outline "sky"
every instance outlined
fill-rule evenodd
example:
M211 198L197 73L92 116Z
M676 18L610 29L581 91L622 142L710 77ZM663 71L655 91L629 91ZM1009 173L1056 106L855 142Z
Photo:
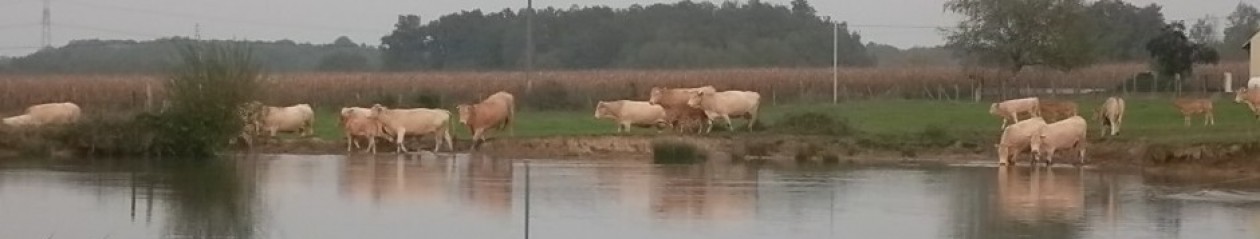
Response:
M353 41L374 45L379 44L381 36L389 33L400 14L418 14L426 22L439 16L463 10L479 9L497 11L506 8L523 8L526 0L368 0L362 1L292 0L51 0L53 46L62 45L73 39L126 39L145 40L169 36L193 36L199 31L203 39L293 40L298 42L329 43L339 36L349 36ZM905 48L917 46L932 46L944 43L940 33L931 26L952 26L960 17L942 10L943 0L811 0L818 14L849 22L852 29L860 33L864 40ZM42 0L0 0L0 56L16 56L28 54L40 47L40 25ZM1260 0L1127 0L1136 5L1155 3L1164 6L1164 14L1168 19L1190 20L1210 15L1217 16L1221 25L1225 18L1239 2L1260 6ZM534 0L535 7L559 7L600 5L621 8L636 4L672 3L678 0ZM786 4L791 0L762 0L769 3Z

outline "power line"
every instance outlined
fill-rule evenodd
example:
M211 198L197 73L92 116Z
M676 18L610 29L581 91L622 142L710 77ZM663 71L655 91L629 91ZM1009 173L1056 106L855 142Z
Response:
M364 32L379 33L382 31L376 30L316 25L285 23L280 23L272 21L260 21L244 19L232 17L232 18L171 12L109 5L73 0L64 0L64 2L87 7L100 8L148 14L183 19L196 19L241 23L253 25L266 25L280 27L314 29L327 31L344 32Z
M93 31L111 33L123 35L133 36L148 37L159 38L164 36L145 33L133 32L124 30L120 30L105 28L96 27L81 25L65 23L55 23L51 25L76 29Z
M0 30L10 29L15 28L21 28L35 26L40 25L40 23L30 22L26 22L28 23L24 23L10 24L0 25Z

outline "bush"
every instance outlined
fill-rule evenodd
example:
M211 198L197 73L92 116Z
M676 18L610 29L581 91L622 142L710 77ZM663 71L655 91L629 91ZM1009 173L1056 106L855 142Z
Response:
M684 142L669 140L658 140L652 142L652 151L654 163L659 164L688 164L700 162L706 159L707 155L695 145Z
M816 135L843 136L852 136L858 132L845 120L838 120L827 114L815 112L804 112L802 113L792 113L787 115L775 128L786 133Z
M154 131L155 137L151 150L160 155L203 157L212 155L220 149L227 146L229 141L239 135L245 123L238 113L240 107L254 98L260 76L260 67L253 60L250 51L239 46L206 44L204 45L188 45L180 51L181 64L176 66L164 83L171 103L169 109L154 116L143 116L136 119L140 125Z

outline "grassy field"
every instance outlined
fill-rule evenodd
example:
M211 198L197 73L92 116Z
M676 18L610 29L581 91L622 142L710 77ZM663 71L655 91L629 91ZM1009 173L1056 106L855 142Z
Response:
M988 114L988 103L928 101L924 100L879 100L846 102L837 105L829 104L800 104L763 106L762 115L768 129L772 131L783 118L791 113L810 112L824 113L847 121L865 135L915 137L928 128L943 128L950 137L961 140L986 143L995 141L998 136L1000 120ZM1118 139L1144 141L1156 143L1198 143L1251 141L1260 137L1260 122L1242 105L1231 101L1233 97L1216 97L1216 126L1202 126L1202 118L1193 118L1192 126L1184 127L1182 118L1167 97L1137 96L1126 98L1127 108L1124 124ZM616 134L613 122L594 119L590 111L521 111L517 118L518 122L515 128L515 137L604 135ZM334 110L320 109L317 120L317 134L324 139L337 139L341 136ZM1093 111L1102 102L1102 98L1080 98L1072 100L1079 103L1081 115L1090 120L1090 137L1096 139L1100 125L1092 119ZM457 138L468 139L467 129L457 125L454 131ZM655 130L635 129L635 134L654 134ZM737 128L744 121L736 121Z

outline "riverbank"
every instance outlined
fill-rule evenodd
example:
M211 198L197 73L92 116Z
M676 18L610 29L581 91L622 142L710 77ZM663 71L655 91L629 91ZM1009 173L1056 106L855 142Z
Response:
M779 164L902 165L944 165L966 163L996 164L996 152L990 144L957 141L939 146L892 145L888 143L841 137L770 134L737 134L709 136L664 135L660 136L642 135L558 136L537 137L497 138L487 142L475 153L498 157L523 158L571 158L576 159L607 158L651 160L653 141L679 142L695 146L707 155L707 160L721 162L765 162ZM1089 143L1086 166L1102 170L1141 171L1163 175L1210 176L1233 177L1243 175L1260 175L1260 142L1166 143L1119 140L1103 140ZM252 149L241 149L240 153L291 154L347 154L344 142L310 138L306 139L287 139L261 144ZM1056 165L1076 164L1077 157L1064 151L1057 156ZM467 153L470 141L456 142L456 153ZM378 150L379 155L393 154L393 147L384 143ZM426 139L419 144L426 151L432 148ZM1022 157L1016 164L1025 166L1029 164L1027 157ZM352 154L359 155L368 154L357 148Z

